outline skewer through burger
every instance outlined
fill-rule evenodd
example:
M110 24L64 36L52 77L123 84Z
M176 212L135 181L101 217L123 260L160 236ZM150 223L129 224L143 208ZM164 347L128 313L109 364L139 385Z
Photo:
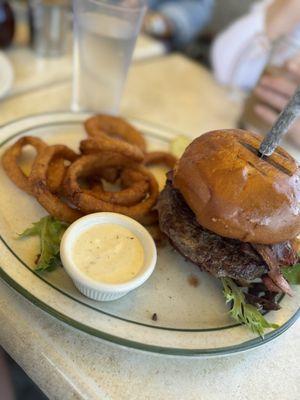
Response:
M282 148L278 147L270 157L260 158L258 150L263 137L244 130L220 130L209 132L196 139L189 145L173 170L168 175L166 186L160 195L157 205L161 230L166 234L172 244L184 257L200 267L204 271L208 272L218 278L229 277L242 286L248 286L252 281L261 286L256 294L263 292L269 296L255 296L255 302L268 309L277 307L270 301L270 293L285 293L292 295L291 287L282 275L282 269L297 263L296 238L300 231L300 170L296 161Z

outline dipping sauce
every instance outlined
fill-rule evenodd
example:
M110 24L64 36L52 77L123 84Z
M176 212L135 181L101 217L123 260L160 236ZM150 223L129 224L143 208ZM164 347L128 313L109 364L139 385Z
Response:
M74 243L72 251L74 261L79 270L89 277L99 282L115 284L118 283L124 283L135 277L141 269L144 263L144 250L142 245L138 238L128 229L116 224L98 224L91 227L81 233Z

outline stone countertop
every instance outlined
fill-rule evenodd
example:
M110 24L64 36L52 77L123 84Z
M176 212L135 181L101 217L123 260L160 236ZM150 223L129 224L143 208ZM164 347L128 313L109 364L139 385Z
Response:
M93 399L136 400L141 399L166 400L177 399L200 400L221 400L229 399L248 400L263 398L267 400L297 400L299 393L300 320L275 341L253 351L228 357L211 359L179 358L167 356L152 355L110 344L82 333L58 321L41 311L4 284L0 282L0 342L4 348L51 399Z
M299 321L275 341L253 351L228 357L211 359L183 358L154 355L124 348L96 339L74 329L51 317L30 303L0 281L0 343L51 399L165 399L196 399L206 400L238 399L295 400L300 396L299 367L300 344ZM177 54L132 65L122 104L122 113L131 116L170 128L194 137L206 130L235 126L241 106L229 100L225 91L217 86L207 70ZM28 93L19 94L0 103L0 124L30 114L67 109L70 102L70 82L63 82Z

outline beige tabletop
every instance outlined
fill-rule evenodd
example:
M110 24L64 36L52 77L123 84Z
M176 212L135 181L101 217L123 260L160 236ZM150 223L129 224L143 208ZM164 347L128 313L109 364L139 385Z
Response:
M152 355L110 344L82 333L54 319L23 298L0 281L0 343L51 399L165 399L193 399L208 400L234 399L295 400L300 397L299 368L300 344L299 321L275 341L253 351L225 358L208 359L186 358ZM209 71L179 55L170 55L134 64L131 69L122 104L122 113L166 127L195 137L207 130L235 126L240 109L239 104L230 101L226 92L217 86ZM25 115L48 111L68 109L70 102L70 82L60 81L55 84L24 93L16 94L0 103L0 124Z

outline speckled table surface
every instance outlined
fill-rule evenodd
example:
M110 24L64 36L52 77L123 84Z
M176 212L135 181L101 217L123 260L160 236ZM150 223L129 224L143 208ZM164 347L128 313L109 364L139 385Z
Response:
M297 400L300 391L299 368L300 344L299 321L275 341L253 351L225 358L205 359L176 358L148 354L123 348L88 336L54 319L23 298L4 283L0 281L0 343L51 399L175 399L256 399L262 397L267 400L282 399ZM239 105L229 100L227 94L215 84L209 72L179 55L172 55L135 64L131 69L122 104L122 113L171 128L193 136L210 129L234 126L239 112ZM63 81L34 91L15 95L0 103L0 124L26 115L48 111L68 109L70 100L70 81Z
M208 359L183 359L151 355L112 345L90 337L67 326L44 313L14 292L4 284L0 282L0 343L51 399L122 399L126 400L145 399L199 399L203 400L220 399L256 399L263 398L269 400L285 399L296 400L299 394L299 371L300 321L278 339L254 351L226 358Z

